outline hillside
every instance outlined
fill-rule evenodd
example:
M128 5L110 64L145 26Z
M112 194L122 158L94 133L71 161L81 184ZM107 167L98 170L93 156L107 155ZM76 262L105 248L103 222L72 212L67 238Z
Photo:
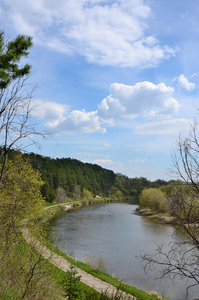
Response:
M75 199L80 198L83 189L89 190L93 195L107 196L110 189L114 184L116 176L113 171L105 169L95 164L84 163L75 159L68 158L54 159L47 157L45 157L32 153L28 155L28 156L33 167L39 170L45 183L42 189L42 194L48 201L52 202L56 197L56 193L57 191L63 194L65 190L65 192L68 197Z
M46 200L49 202L66 200L66 198L76 199L81 198L81 196L83 189L90 191L93 195L106 196L111 195L117 197L129 196L134 197L138 197L144 188L151 187L158 187L166 183L164 180L157 180L152 182L143 177L137 178L129 178L121 174L116 174L112 171L101 167L99 165L88 163L84 163L78 160L70 158L58 158L54 159L49 157L42 156L34 153L24 154L25 157L28 157L33 167L40 172L45 183L42 188L42 193Z

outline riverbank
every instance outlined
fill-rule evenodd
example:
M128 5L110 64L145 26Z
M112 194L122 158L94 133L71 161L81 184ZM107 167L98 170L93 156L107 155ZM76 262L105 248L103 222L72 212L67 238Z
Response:
M148 219L155 220L163 224L170 224L174 225L175 223L175 218L173 217L168 213L162 213L155 211L150 210L152 209L146 208L142 208L138 207L136 211L136 213L142 216L144 216L148 218Z
M66 201L62 203L46 203L45 207L44 208L46 211L46 216L45 214L46 221L50 221L50 219L54 217L57 214L62 211L68 211L81 208L81 207L85 207L87 206L101 204L106 203L123 202L123 200L119 200L111 199L107 197L103 197L105 198L94 198L89 200L79 199L81 200L76 200Z

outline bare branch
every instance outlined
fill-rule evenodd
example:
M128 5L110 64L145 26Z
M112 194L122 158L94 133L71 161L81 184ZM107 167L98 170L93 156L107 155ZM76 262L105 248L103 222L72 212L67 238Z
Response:
M0 92L0 136L1 140L0 145L1 149L0 158L1 163L0 178L0 184L2 183L2 179L4 174L6 170L5 167L7 159L9 154L12 149L22 151L29 146L23 144L21 140L30 140L30 145L34 144L39 147L38 143L34 139L34 135L40 136L44 138L47 136L46 132L40 132L36 130L36 124L32 120L31 113L34 108L35 107L31 107L32 95L34 88L30 93L25 89L26 85L26 82L29 77L21 78L14 81L6 90L2 89Z

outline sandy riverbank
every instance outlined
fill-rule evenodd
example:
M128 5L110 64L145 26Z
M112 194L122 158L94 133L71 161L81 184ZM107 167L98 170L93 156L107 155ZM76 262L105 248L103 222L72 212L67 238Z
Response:
M152 209L146 208L138 208L136 212L137 213L148 218L152 220L156 220L162 223L169 224L175 224L175 218L173 217L168 213L162 213L155 211L150 210Z

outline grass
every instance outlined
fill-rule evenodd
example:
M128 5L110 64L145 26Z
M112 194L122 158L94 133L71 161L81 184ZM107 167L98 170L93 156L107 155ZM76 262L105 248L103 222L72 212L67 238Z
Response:
M49 262L47 262L45 266L50 274L50 275L53 279L56 289L56 291L61 295L59 296L64 296L65 292L64 289L63 282L65 279L67 275L66 272L65 272L52 264ZM92 293L96 295L96 297L100 294L93 289L88 286L80 281L79 284L80 289L84 292L87 293Z
M63 201L65 202L57 203L53 202L53 203L46 202L44 205L44 207L56 206L57 205L62 204L66 204L71 202L73 201Z
M20 299L17 293L11 288L6 286L6 287L2 285L4 283L1 283L0 288L0 299L6 300L15 299L17 300Z
M20 259L20 265L14 264L12 265L17 267L13 269L13 278L12 277L6 278L1 278L0 289L0 299L4 300L8 300L13 299L20 300L24 289L26 285L26 281L24 281L26 272L30 269L27 268L33 261L32 257L34 256L34 261L38 259L39 255L36 251L32 252L33 250L22 235L18 243L12 245L12 255L19 259L14 263L17 263ZM66 299L65 293L66 295L65 287L64 283L69 275L65 272L52 264L47 260L41 257L40 263L37 266L38 271L35 274L34 279L35 285L33 282L32 289L28 293L27 297L31 296L34 299L47 299L52 300L56 299L59 300ZM96 291L80 281L78 284L78 288L86 295L93 295L93 299L100 299L101 294ZM17 276L18 278L17 282L14 278ZM34 254L30 257L30 253ZM42 292L47 289L47 292ZM8 280L11 278L12 281ZM39 284L38 286L37 281Z

